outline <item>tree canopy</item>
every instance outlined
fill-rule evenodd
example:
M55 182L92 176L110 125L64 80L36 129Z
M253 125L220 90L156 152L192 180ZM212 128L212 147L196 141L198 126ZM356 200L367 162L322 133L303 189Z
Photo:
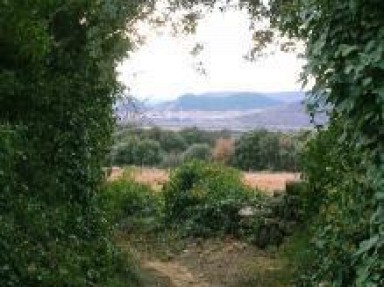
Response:
M102 179L101 167L109 144L113 123L112 105L115 97L121 92L121 85L117 82L115 67L132 45L126 34L126 25L140 13L143 1L94 1L84 0L74 1L52 0L28 1L16 0L12 1L0 1L0 203L0 249L0 286L88 286L92 285L115 286L122 275L133 285L137 285L137 278L123 270L121 257L109 238L110 229L98 205L96 196Z

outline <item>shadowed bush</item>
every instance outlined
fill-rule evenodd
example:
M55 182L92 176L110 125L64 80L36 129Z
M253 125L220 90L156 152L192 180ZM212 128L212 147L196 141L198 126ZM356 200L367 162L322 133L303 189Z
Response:
M170 181L164 188L165 211L165 216L166 222L181 226L188 235L203 236L220 233L236 234L239 227L240 218L239 211L242 207L262 198L260 194L248 189L242 184L239 172L233 169L224 167L220 165L208 164L197 161L193 161L185 164L173 172L171 176Z
M147 186L128 180L122 180L108 183L102 196L102 203L106 212L110 216L111 220L117 224L120 229L126 232L130 232L135 229L139 229L142 231L146 228L151 229L158 226L161 218L162 206L162 201L160 195L156 194Z

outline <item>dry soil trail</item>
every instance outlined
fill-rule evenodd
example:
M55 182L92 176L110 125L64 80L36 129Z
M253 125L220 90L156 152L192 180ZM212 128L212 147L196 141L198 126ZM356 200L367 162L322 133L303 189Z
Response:
M148 285L148 287L154 287L158 286L165 287L260 287L282 287L287 285L281 283L286 281L284 277L286 265L271 252L263 251L251 245L234 240L226 240L211 239L187 245L184 250L165 261L155 257L142 258L142 267L156 278L163 278L162 282L169 282L161 285L153 284Z
M198 276L194 274L186 267L182 265L178 262L172 262L152 261L148 261L143 264L144 269L152 270L161 275L169 278L172 287L185 287L189 286L198 287L212 287L208 283L204 282L206 280L202 276Z

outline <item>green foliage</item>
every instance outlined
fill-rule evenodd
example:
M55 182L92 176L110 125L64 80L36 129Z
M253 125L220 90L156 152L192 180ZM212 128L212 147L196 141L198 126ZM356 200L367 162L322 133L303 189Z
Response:
M184 161L193 159L206 160L211 159L213 147L216 141L223 138L230 138L234 136L227 131L222 131L214 132L199 130L195 128L173 131L163 130L159 128L144 129L134 128L118 128L115 134L115 144L112 149L110 160L112 164L121 165L127 164L160 166L165 167L176 167ZM230 160L228 160L228 164L244 170L275 170L296 171L300 168L298 162L300 151L309 133L304 132L289 134L275 132L271 132L264 130L256 130L243 135L236 141L235 151ZM153 143L151 144L146 144L146 148L142 148L143 143Z
M180 133L176 132L168 131L164 131L160 133L160 136L159 141L163 150L169 153L172 152L181 152L185 150L187 146L187 144L185 140Z
M299 139L299 135L287 135L280 133L263 130L249 132L243 135L235 142L235 149L232 160L233 165L244 170L278 170L297 171L299 155L303 139Z
M214 143L215 139L216 139L220 136L226 135L227 132L225 131L212 132L208 131L200 130L197 128L187 128L180 131L180 135L183 137L187 144L189 146L193 144L200 143L206 143L210 145L211 147Z
M228 167L196 161L192 161L184 164L174 171L169 182L164 189L164 215L165 221L168 226L174 227L185 235L190 236L207 236L229 234L250 242L261 248L271 245L277 245L281 244L285 236L292 234L297 224L304 221L305 204L300 199L301 193L306 191L306 187L298 184L288 194L277 197L270 197L245 187L242 183L238 171Z
M315 192L320 192L320 221L315 234L317 268L311 276L311 283L306 282L304 286L317 286L321 281L331 286L384 286L383 234L384 220L384 181L384 130L383 63L384 53L382 48L384 43L384 13L382 1L377 0L367 1L354 0L348 1L316 1L272 1L273 23L286 34L304 40L306 44L305 54L308 61L303 74L304 84L310 78L316 81L308 101L312 112L323 109L329 110L332 117L329 131L320 132L319 140L312 142L309 150L307 172L310 184Z
M161 149L159 142L149 139L140 140L139 138L135 137L129 137L124 139L119 145L115 146L113 151L111 153L111 159L113 163L120 165L144 165L153 166L159 164L162 160L162 156L163 152Z
M241 5L246 7L257 21L262 17L268 17L274 28L278 28L282 35L302 40L306 46L305 56L308 60L302 77L304 84L314 80L315 85L308 97L308 104L312 114L326 110L332 116L331 125L340 125L336 133L330 132L332 139L324 139L322 132L319 146L314 145L307 160L315 162L307 171L310 186L314 187L312 202L316 202L315 197L319 197L318 208L323 220L317 227L314 239L318 244L318 252L315 256L317 263L309 280L302 286L384 286L383 234L384 218L384 129L383 65L384 23L384 12L381 0L363 1L359 0L343 1L308 0L300 1L290 1L272 0L267 7L260 1L241 1ZM255 33L257 40L261 40L256 50L271 41L276 31L269 30ZM183 7L188 6L189 1L176 1ZM326 146L330 147L332 154L322 148ZM325 183L325 187L315 183L317 180ZM355 165L355 158L360 160L360 166ZM210 5L212 2L197 1ZM317 165L319 170L313 169Z
M25 172L24 132L23 128L19 128L3 126L0 135L0 183L3 188L0 194L0 230L0 247L2 251L0 255L0 286L84 286L97 283L106 286L118 286L117 282L127 281L135 285L139 285L139 279L132 265L127 269L126 255L121 253L110 241L111 226L96 202L85 208L77 203L60 204L61 202L47 202L27 184L30 179L21 172Z
M363 239L369 236L370 217L372 216L373 202L364 198L372 198L373 191L366 177L367 168L371 163L366 160L366 155L353 145L343 141L334 141L343 126L341 119L334 119L330 127L326 130L321 130L316 137L309 141L306 149L303 166L308 182L309 193L307 193L305 199L309 210L308 217L312 217L313 234L311 250L313 250L311 266L307 266L307 272L300 271L303 275L302 285L306 286L320 282L338 282L336 286L354 286L359 275L355 270L359 269L356 255ZM381 261L378 256L372 256L374 261L379 272Z
M164 155L163 160L161 164L161 167L166 168L173 168L177 167L182 164L184 160L183 155L183 154L171 152L172 153L166 154Z
M114 136L115 143L111 150L109 158L109 163L117 165L123 165L127 164L156 166L167 167L175 167L181 164L185 160L198 159L205 160L210 158L212 147L217 139L223 137L230 137L229 131L206 131L195 128L191 128L178 131L173 131L161 129L157 127L149 129L142 129L134 127L118 127Z
M128 180L123 179L109 183L108 184L103 192L101 200L102 200L105 212L112 217L113 221L119 224L125 223L129 220L133 221L134 219L141 218L146 218L150 217L160 219L162 210L162 202L160 196L150 189L150 187Z
M188 235L205 236L217 233L230 233L235 234L239 226L240 217L238 213L243 206L261 198L261 195L245 188L241 182L239 173L235 170L217 165L212 165L196 161L192 161L181 166L172 173L170 181L164 188L165 210L165 219L167 223L179 224L185 231Z
M72 205L66 206L46 206L38 200L32 200L25 195L14 202L13 207L15 211L0 218L0 227L2 231L0 238L0 246L2 250L0 257L1 263L0 280L1 286L87 286L91 284L101 284L105 286L112 286L112 281L121 282L128 280L132 284L139 284L139 279L133 268L133 265L125 267L124 262L126 255L122 254L111 242L109 238L109 222L102 223L99 219L103 216L98 209L89 209L84 211L81 206Z
M0 120L1 127L0 168L0 219L1 229L0 282L2 286L85 286L89 285L118 286L116 278L115 254L103 226L104 217L95 204L95 198L102 175L100 167L104 159L112 126L111 107L115 96L122 91L116 80L115 65L130 47L125 30L127 23L137 16L142 1L107 1L4 1L0 2ZM307 176L314 193L319 191L319 217L314 238L315 248L314 267L304 282L304 286L382 286L384 270L383 261L384 191L384 120L383 73L384 13L381 0L325 1L321 0L287 1L270 1L269 7L262 7L261 1L241 1L255 17L269 16L273 25L289 36L302 39L306 45L305 56L309 60L302 79L315 79L315 84L309 103L313 110L327 108L332 113L331 128L340 117L340 127L328 138L322 133L319 146L312 144L308 159L315 161L313 167L308 166ZM219 218L221 208L195 204L199 198L189 195L200 190L212 190L219 195L226 185L233 186L223 178L224 187L213 179L193 184L180 192L182 200L187 199L186 210L203 209L206 215L214 214L213 219ZM184 133L187 146L205 136L192 130ZM172 1L176 5L189 6L202 2L209 5L215 1ZM271 31L256 34L266 43L273 35ZM327 162L321 159L323 146L329 146L331 151L323 150ZM179 205L175 203L175 210L185 217ZM315 184L318 178L324 186ZM170 185L168 192L176 194ZM187 176L184 183L190 182L191 178ZM190 172L198 178L200 173ZM330 146L332 136L335 144Z
M184 152L182 156L184 161L197 160L209 160L211 157L211 147L207 144L193 144Z
M123 281L135 286L140 285L136 276L124 267L123 256L111 242L110 225L97 203L97 194L103 174L101 168L110 140L113 123L112 106L114 99L122 90L116 79L116 64L125 54L131 45L125 31L126 23L139 14L142 1L64 1L58 0L40 1L0 1L0 230L0 286L121 286Z

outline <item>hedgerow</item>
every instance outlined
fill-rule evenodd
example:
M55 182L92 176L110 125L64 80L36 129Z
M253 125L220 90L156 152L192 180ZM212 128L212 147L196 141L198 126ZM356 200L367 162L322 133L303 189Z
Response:
M139 286L138 278L135 274L134 267L124 264L124 257L112 242L111 225L98 203L98 195L103 178L102 167L110 142L110 137L113 127L112 107L114 100L123 90L116 78L116 64L132 45L125 31L126 23L138 15L144 1L87 1L38 0L34 1L0 1L0 230L0 286L82 286L121 286L125 284Z

